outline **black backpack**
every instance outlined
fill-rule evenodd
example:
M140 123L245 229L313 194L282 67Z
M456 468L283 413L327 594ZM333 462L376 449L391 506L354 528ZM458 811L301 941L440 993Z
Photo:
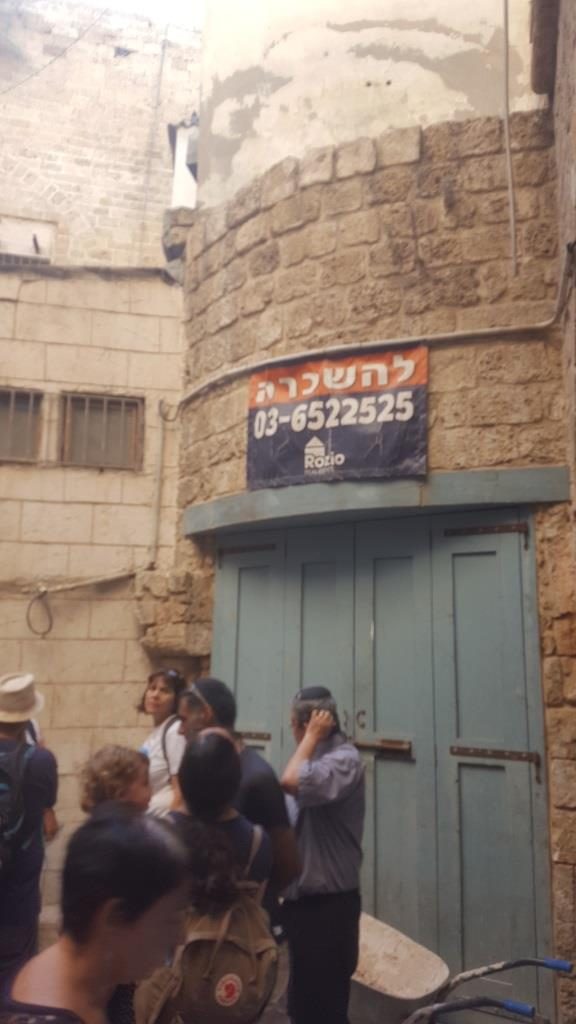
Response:
M14 749L0 752L0 879L6 875L14 858L15 853L23 840L22 832L25 815L25 809L23 795L23 786L26 764L35 747L22 743Z

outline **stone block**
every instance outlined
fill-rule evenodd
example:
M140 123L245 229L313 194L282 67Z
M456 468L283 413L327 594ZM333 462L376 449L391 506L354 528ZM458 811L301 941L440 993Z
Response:
M49 543L21 543L16 545L12 542L0 541L0 562L2 578L6 580L17 579L28 579L32 576L34 580L66 575L68 570L68 556L69 548L67 544Z
M432 125L424 130L424 156L437 161L454 160L472 156L498 152L502 148L503 136L502 121L496 117L487 117L461 121L453 120Z
M550 362L547 343L531 340L523 342L489 343L478 350L477 369L479 382L495 384L503 383L520 384L535 381L548 381L556 376L555 369Z
M307 262L289 269L277 275L275 283L275 298L277 303L284 303L311 293L315 289L319 271L319 265Z
M402 293L399 288L382 286L382 282L369 280L355 285L349 289L348 296L350 311L353 318L362 321L370 321L396 314L400 310L402 299Z
M227 224L229 228L236 227L258 213L261 207L261 181L258 179L247 186L239 190L229 203L227 209Z
M143 647L141 642L134 640L127 640L125 643L125 655L123 675L123 681L139 683L141 685L145 682L151 670L151 666L150 661Z
M158 352L160 329L158 316L122 314L99 311L92 313L92 334L91 338L93 346L123 350L146 352Z
M59 594L50 597L50 604L53 620L53 625L50 634L51 638L64 640L84 638L88 636L90 612L89 602L78 597ZM43 628L47 625L45 614L41 605L36 605L32 613L32 620L39 628ZM27 629L22 638L30 639L30 633Z
M17 541L20 536L21 504L19 501L7 500L0 500L0 536L3 541Z
M160 351L166 354L180 355L183 350L183 326L180 320L162 318L160 321L160 334L159 345Z
M550 781L552 801L555 808L576 810L576 761L564 759L553 759L551 763L551 774Z
M422 237L418 241L418 255L425 265L434 267L449 264L458 264L462 261L461 236L455 233L436 233Z
M0 366L2 370L2 376L11 383L25 382L31 386L36 386L45 379L45 359L46 345L32 342L24 342L20 343L8 340L0 340ZM0 332L2 313L0 306Z
M240 312L244 315L249 315L261 311L271 302L274 289L274 282L272 278L267 277L261 280L250 281L240 295Z
M548 752L549 758L555 758L576 760L576 708L570 707L559 708L553 707L546 710L545 714Z
M415 183L415 175L412 167L401 166L386 168L376 172L366 180L366 198L369 205L388 203L395 203L406 201Z
M130 312L130 290L128 281L102 278L94 274L86 274L60 279L49 279L43 283L46 303L50 306L59 307L74 307L78 309L104 310L122 312ZM23 293L21 297L26 301L36 301Z
M422 132L419 126L392 129L381 134L377 140L377 166L382 167L414 163L420 161L422 141Z
M538 385L495 385L488 387L479 387L467 398L469 423L476 426L496 425L500 423L519 424L529 424L542 419L542 399Z
M89 634L92 639L134 639L137 634L137 624L134 611L134 599L121 600L109 598L92 602L91 607Z
M283 315L281 310L274 308L269 308L263 312L255 319L254 330L255 349L268 348L280 341L283 335Z
M209 309L207 317L207 330L209 334L213 334L229 326L237 320L238 316L238 302L235 295L226 295ZM174 368L178 371L179 367Z
M530 152L514 153L512 161L514 182L516 187L539 186L554 178L555 173L554 154L545 149Z
M295 158L288 157L269 169L262 177L262 188L261 201L264 208L270 207L295 193L297 186L298 162Z
M390 238L401 237L413 237L416 232L415 218L413 215L413 203L409 206L403 203L398 204L387 204L381 207L378 212L382 229Z
M208 209L204 213L205 242L207 246L214 244L226 234L227 228L226 206L222 205Z
M562 667L562 659L555 657L544 657L542 663L542 673L544 697L545 704L550 707L561 707L564 702L564 675Z
M272 273L278 268L280 261L280 250L277 242L273 241L262 245L251 253L249 259L249 270L253 277L261 277Z
M478 228L467 231L460 232L460 240L462 256L465 260L473 263L506 258L511 252L511 239L509 230L507 225L493 225L492 227Z
M267 213L263 213L246 221L238 228L235 238L235 245L238 253L244 253L251 249L256 245L266 240L269 232L269 217Z
M341 144L336 151L336 178L343 179L357 175L370 173L376 168L376 147L374 141L368 138L360 138L351 142Z
M384 277L396 274L405 274L414 269L416 252L413 239L387 239L380 244L371 248L369 255L369 266L372 274L378 277Z
M92 314L89 310L50 306L39 307L37 304L18 303L16 318L15 336L26 341L36 341L57 342L61 344L80 345L90 344L91 332Z
M151 539L152 519L151 510L145 507L114 505L101 505L87 511L93 512L93 527L92 540L94 544L109 545L147 545Z
M576 614L567 614L562 617L555 620L553 626L556 645L556 649L559 655L567 656L576 656Z
M326 260L321 266L320 287L329 288L335 285L343 285L352 284L362 279L366 274L366 254L362 252L341 252Z
M169 283L160 277L135 277L127 282L120 282L127 285L129 292L130 312L139 316L154 317L165 317L180 318L182 311L182 290L174 284Z
M378 213L372 210L349 214L341 218L338 225L342 244L346 246L352 246L365 243L373 243L378 240L380 233L380 224ZM324 227L332 226L328 224Z
M147 541L139 548L133 544L123 545L113 543L97 545L93 544L85 545L74 545L70 547L69 558L69 572L72 577L80 578L95 577L105 575L111 575L128 571L138 566L145 559Z
M90 684L74 686L54 686L55 693L53 719L53 727L65 729L111 727L121 725L129 728L138 727L140 717L136 709L143 688L142 684L118 682L98 685Z
M323 210L326 217L336 216L359 209L363 201L362 182L357 179L335 182L325 188L323 192Z
M308 151L302 158L299 167L299 184L302 189L311 185L328 183L332 180L334 172L334 147L324 147Z
M495 194L487 194L478 196L476 200L478 213L481 220L486 223L496 223L503 222L508 223L510 215L509 198L507 192L500 192ZM538 190L529 188L515 190L515 207L516 217L519 222L531 219L538 215L540 208Z
M429 199L444 195L447 189L454 191L458 183L457 164L442 164L432 163L419 166L416 177L416 191L419 198Z
M433 348L430 353L430 379L429 388L431 392L451 392L471 389L475 387L477 378L475 356L475 350L471 345L463 348Z
M114 640L67 639L65 644L60 640L49 637L40 642L33 640L22 642L22 661L29 666L28 670L36 675L39 685L45 683L74 684L116 682L121 680L125 656L124 641Z
M273 233L279 235L300 227L317 219L320 213L320 193L316 190L305 190L278 202L271 213L271 224Z
M179 392L181 387L181 368L179 359L168 357L164 354L158 353L129 353L128 360L127 385L129 389L135 389L150 390L153 386L156 390Z
M553 120L550 110L535 110L533 111L520 111L512 113L510 121L511 147L513 151L548 148L554 144L554 131Z
M292 303L285 311L286 334L287 338L299 338L308 336L313 326L312 303L312 299L308 298L303 300Z
M563 689L564 699L570 704L576 704L576 660L570 657L560 658L562 666L563 682Z
M86 387L95 386L109 388L112 381L116 387L125 387L128 383L128 353L79 346L51 344L46 347L46 380ZM41 366L41 357L39 352L37 361L27 345L28 359L32 359L34 367ZM150 372L146 376L146 384L150 383Z
M472 192L489 192L507 188L507 178L506 163L504 155L494 155L466 161L462 168L460 178L462 186L465 190Z
M8 274L0 273L0 301L5 300L16 301L21 295L21 290L23 283L23 276L18 273ZM42 302L45 298L45 282L38 282L44 285L44 296Z
M82 543L90 540L92 524L92 508L83 504L25 502L22 509L21 535L23 542L68 543Z
M558 240L557 225L547 220L535 220L522 226L520 234L520 249L523 255L528 258L538 257L551 258L557 255L558 247Z

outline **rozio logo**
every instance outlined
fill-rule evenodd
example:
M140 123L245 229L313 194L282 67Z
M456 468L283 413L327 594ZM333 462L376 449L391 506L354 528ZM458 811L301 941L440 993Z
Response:
M317 437L312 437L305 446L304 453L304 467L305 471L318 472L336 467L340 467L345 463L346 459L345 454L339 453L327 452L325 444Z

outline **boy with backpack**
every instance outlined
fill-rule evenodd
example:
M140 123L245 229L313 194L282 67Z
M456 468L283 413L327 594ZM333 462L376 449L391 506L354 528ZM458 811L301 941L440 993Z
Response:
M45 699L36 691L33 675L15 675L0 676L0 993L6 994L12 979L24 963L35 954L40 910L40 879L44 856L43 821L46 810L53 808L57 797L57 765L53 753L43 748L26 742L26 728L29 720L43 709Z

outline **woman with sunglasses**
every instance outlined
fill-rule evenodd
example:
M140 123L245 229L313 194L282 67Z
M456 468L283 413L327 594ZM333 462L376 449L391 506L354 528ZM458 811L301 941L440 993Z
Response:
M186 682L179 672L172 669L160 669L151 674L138 709L153 718L154 727L141 748L148 758L150 783L152 794L149 807L149 813L161 817L166 816L179 802L178 773L185 747L185 738L180 732L180 721L177 714L179 699L186 687Z

